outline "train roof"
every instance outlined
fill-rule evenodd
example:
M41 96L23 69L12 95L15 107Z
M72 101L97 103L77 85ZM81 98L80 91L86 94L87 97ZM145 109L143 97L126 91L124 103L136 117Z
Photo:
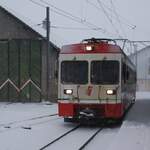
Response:
M119 53L124 55L124 56L133 67L135 69L136 69L134 64L133 64L129 58L124 52L119 45L117 45L115 40L111 39L97 39L93 38L91 39L87 39L82 41L81 43L68 45L63 46L61 50L60 49L60 54L89 54L96 53L94 54L99 53L114 53L112 54ZM88 46L89 46L93 49L88 50L85 48Z
M107 41L100 41L98 42L83 42L76 44L67 45L63 46L60 52L60 54L78 54L85 53L83 54L94 53L121 53L123 52L121 48L116 44L111 44ZM91 46L92 47L91 50L87 50L86 48L87 46Z

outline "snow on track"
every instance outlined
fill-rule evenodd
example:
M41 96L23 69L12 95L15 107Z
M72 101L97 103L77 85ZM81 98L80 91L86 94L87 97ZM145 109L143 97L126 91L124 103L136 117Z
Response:
M73 127L72 125L67 125L65 126L62 119L57 119L57 120L49 122L47 122L33 126L31 130L26 130L22 128L16 128L18 129L8 131L9 129L5 132L0 133L0 147L5 150L5 149L10 150L40 150L38 149L49 142L49 141L54 139L60 135Z
M44 150L57 150L63 148L65 150L77 150L94 134L102 127L81 127L79 128L70 134L66 136L60 140L53 144L49 147L48 147ZM98 147L103 147L102 149L107 147L108 146L108 142L110 143L112 141L116 134L119 129L119 127L116 128L118 129L102 129L84 149L95 150L93 149L97 150ZM96 147L92 144L94 144L96 143ZM112 134L114 136L109 136ZM105 142L105 143L102 142L106 141ZM108 133L109 131L109 135ZM96 142L95 141L96 139Z
M51 114L48 118L48 116L44 117L40 116L40 118L32 118L27 120L21 121L12 122L8 124L4 124L4 125L0 127L0 134L4 132L8 132L12 130L15 130L19 128L26 129L30 129L31 131L32 127L36 126L40 124L44 124L48 122L49 122L49 123L58 119L62 119L61 118L55 115L56 116L52 115L51 117Z
M88 140L90 136L98 130L98 127L97 129L95 128L91 128L81 127L79 128L70 134L66 136L60 140L56 143L55 143L46 149L47 150L58 150L62 148L65 150L78 150L80 147L82 145Z
M0 127L9 128L11 128L12 125L16 125L21 124L25 122L29 122L35 120L40 120L44 118L48 118L59 115L57 114L49 114L51 115L46 115L34 117L29 118L24 120L20 120L14 121L4 124L0 124Z
M100 134L99 134L94 138L95 139L91 141L85 149L86 150L99 150L97 149L104 150L108 150L109 146L113 143L116 136L119 131L120 127L120 126L118 127L110 128L106 128L102 130Z
M29 120L24 122L20 122L20 121L44 115L47 115L57 113L57 105L53 105L35 104L12 104L0 103L0 124L6 124L14 121L18 122L17 124L13 124L12 123L11 128L3 128L1 125L0 132L0 149L5 150L40 150L38 149L49 142L49 141L54 139L65 132L76 126L75 124L64 124L64 123L63 119L58 119L58 116L54 116L49 118L42 118L33 120Z
M51 141L47 144L40 148L39 150L43 150L46 149L56 142L60 140L72 132L73 132L79 128L81 126L79 125L76 126L68 131L59 136L53 140Z
M11 122L25 120L35 117L46 115L54 114L54 113L58 112L57 109L56 105L47 105L40 103L35 104L33 103L21 104L23 103L0 103L0 125L5 124L7 124Z

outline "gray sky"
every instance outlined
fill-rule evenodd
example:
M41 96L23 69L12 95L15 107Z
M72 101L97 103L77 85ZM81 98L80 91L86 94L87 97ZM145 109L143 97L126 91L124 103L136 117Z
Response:
M99 0L104 5L100 5L97 0L44 0L51 4L72 14L75 16L87 21L95 25L99 28L102 28L102 30L89 30L88 26L81 24L57 14L53 12L54 8L50 11L51 23L52 26L74 27L81 28L85 28L85 30L73 30L57 29L51 28L51 38L57 39L55 41L62 43L59 45L78 42L85 38L95 37L100 38L117 38L121 37L123 38L127 38L131 40L150 40L150 20L149 22L150 14L150 1L148 0L108 0ZM27 18L32 21L35 25L41 23L45 16L45 9L39 6L34 4L28 0L1 0L0 4L1 3L5 5L19 14ZM33 0L41 3L40 0ZM95 29L95 26L90 27ZM135 24L136 28L133 28ZM109 11L112 9L114 11ZM115 12L117 12L118 16ZM113 6L112 4L113 1Z

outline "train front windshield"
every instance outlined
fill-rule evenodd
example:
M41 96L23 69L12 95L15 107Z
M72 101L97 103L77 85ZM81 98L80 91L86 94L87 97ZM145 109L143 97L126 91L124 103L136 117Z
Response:
M86 61L63 61L61 64L61 82L64 84L87 84L88 82L88 62Z
M117 61L107 60L103 60L105 61L92 61L91 64L91 83L94 84L118 84L119 82L119 62Z
M103 61L92 61L91 63L90 80L91 84L118 84L119 82L119 63L118 61L110 60L107 60ZM88 82L88 62L86 61L63 61L61 64L61 83L64 84L87 84Z

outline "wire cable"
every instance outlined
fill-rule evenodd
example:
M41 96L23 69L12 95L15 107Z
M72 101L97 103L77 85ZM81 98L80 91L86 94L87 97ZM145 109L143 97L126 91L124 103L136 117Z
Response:
M124 29L121 22L117 12L115 6L113 2L113 0L110 0L113 12L116 17L117 20L119 24L120 28L122 31L122 32L125 36L126 37L127 37Z
M72 14L57 7L53 5L48 2L47 2L44 0L38 0L44 4L42 4L40 3L36 1L36 2L33 0L28 0L35 4L43 8L46 8L47 6L47 5L51 7L51 8L50 10L55 13L62 16L74 21L82 24L87 26L90 30L101 31L101 32L106 34L107 33L111 35L114 34L107 31L107 30L94 24L90 22L85 19L83 19ZM77 29L73 28L75 29L72 28L72 30L80 30L82 29ZM67 28L69 29L69 27L65 27L64 29L68 29ZM88 29L84 29L82 30L86 30ZM71 26L70 29L71 31Z
M105 15L113 27L116 33L118 34L119 38L123 38L122 37L119 32L117 28L115 26L112 20L109 16L107 12L103 6L100 0L97 0L97 1Z
M47 5L48 5L52 8L54 9L51 9L52 11L58 14L68 18L77 22L85 25L89 27L89 28L93 28L92 29L97 31L100 30L104 33L109 33L110 34L107 30L92 23L91 23L85 19L83 19L72 14L57 7L53 5L48 2L47 2L44 0L39 0L42 2Z
M91 28L92 29L88 28L77 27L73 27L61 26L59 26L55 25L51 25L51 28L58 29L72 30L95 30ZM42 23L38 23L40 24L36 24L33 26L40 26L44 24Z
M119 14L117 14L120 18L121 20L122 18L122 22L125 22L123 23L127 25L132 29L133 29L137 26L135 25L134 25L131 23L125 18ZM101 3L103 3L103 6L110 11L113 12L113 9L107 6L104 2L101 1ZM114 15L114 17L115 17L115 16Z
M134 29L136 26L130 23L129 24L129 20L128 22L124 17L122 17L119 13L118 16L121 20L121 21L123 24L128 26L129 28ZM106 4L101 1L101 2L106 9L110 11L110 13L114 12L113 11L112 8L108 7ZM88 0L86 0L89 4L99 10L101 9L95 4ZM112 16L114 19L117 19L115 15L111 14ZM125 20L126 20L126 21L125 22Z
M76 27L72 27L58 26L52 25L51 28L59 29L72 30L94 30L92 29L86 28Z
M46 8L46 6L42 4L32 0L28 0L31 2L43 8Z

